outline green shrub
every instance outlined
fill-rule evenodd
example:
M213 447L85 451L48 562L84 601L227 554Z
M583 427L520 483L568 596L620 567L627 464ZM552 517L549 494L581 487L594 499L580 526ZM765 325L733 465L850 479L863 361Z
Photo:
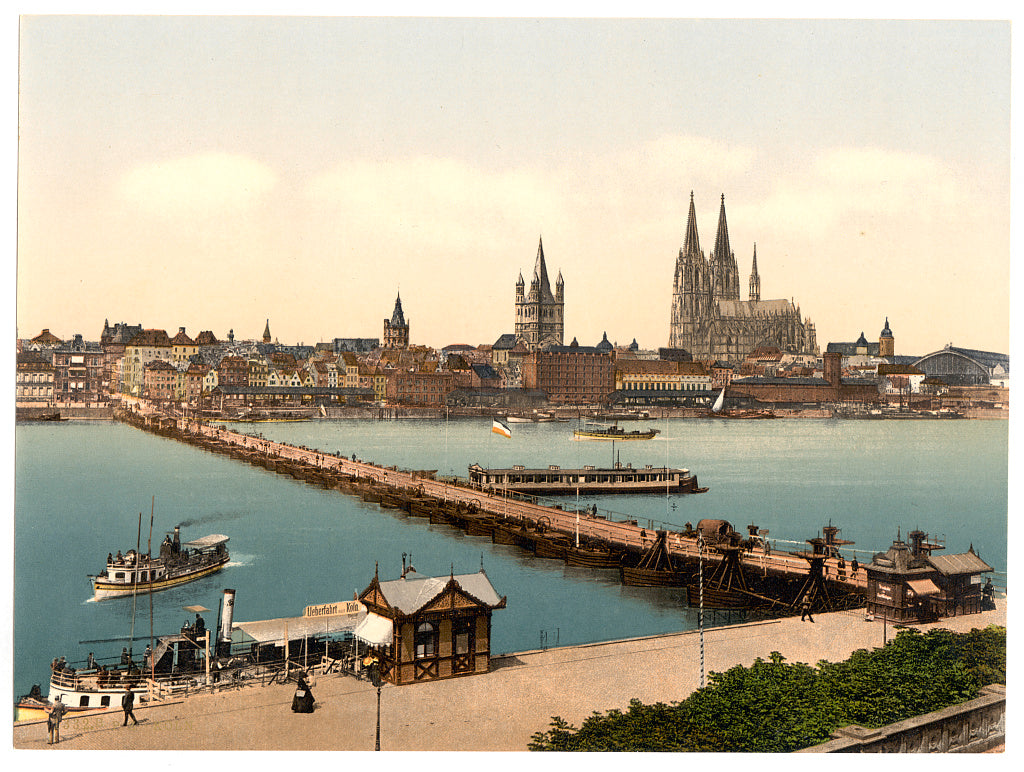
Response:
M767 661L758 658L751 667L736 666L723 673L709 673L709 684L679 703L647 705L632 699L626 712L616 709L590 715L578 729L556 716L547 731L535 733L528 747L535 751L618 751L787 752L825 742L836 728L852 723L875 728L975 698L982 686L1006 681L1006 629L997 626L960 634L936 628L923 634L912 628L903 629L882 649L856 651L842 663L819 662L815 668L803 663L788 664L779 652L772 652Z

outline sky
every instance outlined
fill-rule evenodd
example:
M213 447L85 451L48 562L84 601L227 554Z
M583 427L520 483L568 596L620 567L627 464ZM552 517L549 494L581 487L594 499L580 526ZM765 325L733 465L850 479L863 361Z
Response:
M947 345L1010 353L1010 23L998 21L359 18L106 16L23 16L20 27L16 335L98 338L105 321L258 339L266 322L279 342L311 344L339 337L379 337L399 292L414 344L490 343L514 329L514 289L520 271L529 283L541 236L552 282L560 270L565 282L565 340L667 346L674 262L683 241L691 191L703 250L712 250L722 195L744 300L755 243L763 299L791 298L816 326L818 344L877 337L888 318L899 354L923 355Z

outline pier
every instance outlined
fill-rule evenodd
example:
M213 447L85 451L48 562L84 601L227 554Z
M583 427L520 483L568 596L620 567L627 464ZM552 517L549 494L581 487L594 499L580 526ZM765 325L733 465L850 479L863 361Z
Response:
M126 412L117 416L133 425L282 474L390 508L463 529L468 535L490 537L494 543L515 545L538 556L564 560L572 566L619 570L622 565L636 565L657 542L673 562L677 573L688 578L675 586L717 576L720 586L740 584L749 604L762 606L772 614L794 613L798 599L813 583L821 590L817 606L823 610L861 606L867 583L866 570L854 572L837 548L841 543L819 538L809 539L812 549L804 552L775 551L756 534L756 526L749 526L750 537L737 545L736 534L703 533L656 528L653 520L615 519L592 508L583 509L544 504L532 496L490 486L474 486L454 478L436 479L435 470L404 470L342 455L270 440L194 420L173 418L157 413ZM728 607L739 608L744 604L729 602Z

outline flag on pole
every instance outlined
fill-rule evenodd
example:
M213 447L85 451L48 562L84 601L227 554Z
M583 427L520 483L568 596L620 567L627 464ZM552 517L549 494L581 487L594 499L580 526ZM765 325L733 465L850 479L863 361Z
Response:
M501 419L495 418L492 425L492 432L501 435L506 438L511 438L511 431L507 424L502 421Z

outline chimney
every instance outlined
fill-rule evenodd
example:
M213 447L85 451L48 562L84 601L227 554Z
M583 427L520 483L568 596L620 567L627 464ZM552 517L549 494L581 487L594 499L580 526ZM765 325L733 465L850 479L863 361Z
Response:
M216 648L218 656L226 656L230 650L233 615L233 609L236 589L225 589L223 592L220 617L220 627L218 631L218 635Z

